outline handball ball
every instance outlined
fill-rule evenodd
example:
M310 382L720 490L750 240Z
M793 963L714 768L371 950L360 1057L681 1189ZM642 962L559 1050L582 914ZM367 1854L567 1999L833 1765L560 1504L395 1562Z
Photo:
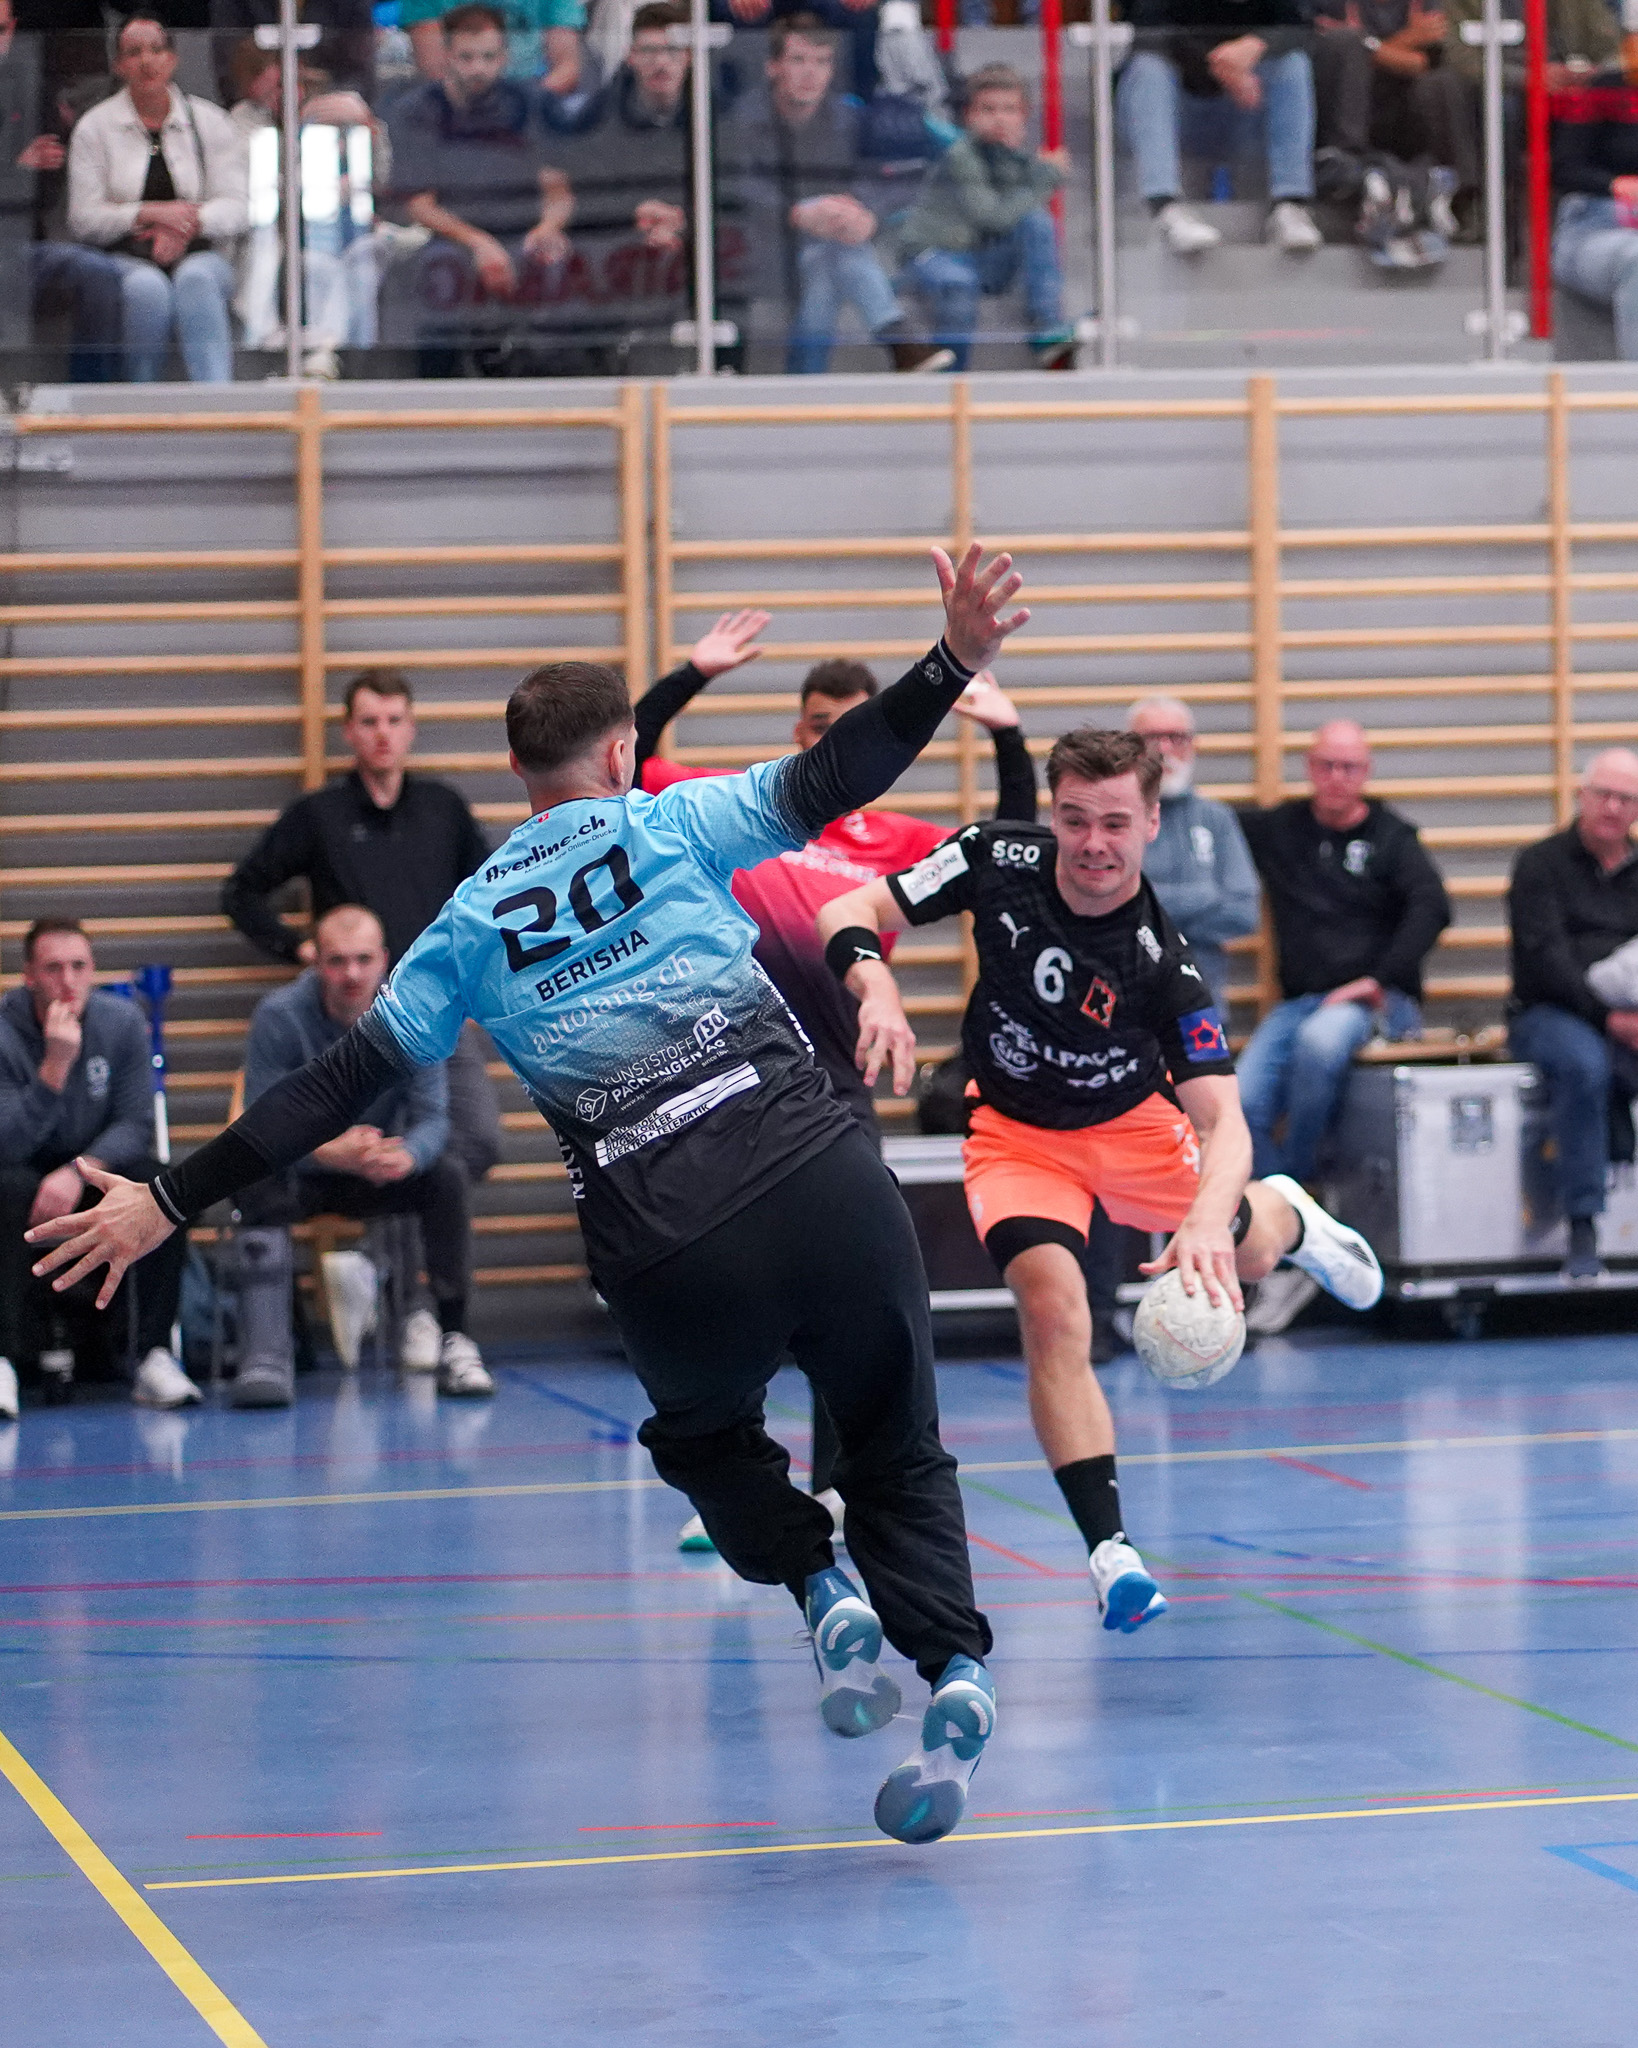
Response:
M1141 1361L1158 1380L1177 1389L1199 1389L1212 1385L1229 1372L1241 1356L1246 1334L1245 1316L1226 1302L1214 1307L1202 1282L1192 1296L1186 1293L1176 1269L1163 1273L1142 1297L1134 1317L1133 1342Z

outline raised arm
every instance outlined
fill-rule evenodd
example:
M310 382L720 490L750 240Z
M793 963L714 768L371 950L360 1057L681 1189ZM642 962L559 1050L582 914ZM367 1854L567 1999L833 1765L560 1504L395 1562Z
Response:
M1008 636L1029 620L1027 608L1004 616L1004 608L1023 586L1006 553L982 566L982 550L975 542L957 568L940 548L932 550L946 613L945 631L939 645L887 690L839 719L810 750L786 761L780 799L811 838L835 819L863 807L887 791L922 751L978 671L990 667Z
M978 673L954 707L958 715L986 728L990 732L995 756L996 789L995 820L1034 823L1037 814L1038 794L1035 772L1016 706L988 669Z
M771 620L771 614L757 609L723 614L696 643L687 662L655 681L633 708L637 732L636 768L638 775L655 752L664 730L711 680L759 658L762 650L752 644Z

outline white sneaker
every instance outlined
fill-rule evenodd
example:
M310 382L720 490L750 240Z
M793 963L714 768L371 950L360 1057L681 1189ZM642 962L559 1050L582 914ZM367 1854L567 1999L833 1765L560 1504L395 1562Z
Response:
M1174 200L1165 205L1155 218L1169 249L1177 255L1194 255L1219 246L1221 239L1220 230L1180 201Z
M190 1379L173 1356L164 1348L154 1347L142 1360L133 1382L132 1399L135 1404L156 1409L174 1409L203 1400L201 1390Z
M833 1526L833 1537L837 1539L842 1538L844 1521L845 1505L839 1493L833 1488L822 1491L814 1497L830 1512Z
M492 1396L495 1390L493 1379L483 1364L477 1345L464 1334L451 1332L442 1336L438 1375L439 1392L446 1395L468 1397Z
M1283 1265L1255 1285L1255 1298L1245 1311L1248 1335L1261 1337L1281 1334L1316 1298L1321 1290L1317 1281L1293 1265Z
M1286 253L1312 253L1323 245L1322 233L1305 205L1292 199L1276 202L1271 210L1266 227L1266 239Z
M1292 1264L1301 1268L1345 1306L1361 1311L1372 1308L1382 1296L1384 1281L1375 1253L1363 1236L1330 1216L1298 1182L1285 1175L1268 1176L1264 1183L1285 1197L1297 1212L1305 1231L1301 1243L1289 1257Z
M333 1341L344 1370L357 1369L363 1337L375 1328L377 1317L378 1277L374 1264L363 1252L352 1250L324 1254L321 1260Z
M442 1333L435 1316L428 1309L416 1309L405 1320L401 1336L400 1363L403 1370L409 1373L431 1373L438 1369L442 1344Z
M341 378L341 364L337 352L332 346L323 345L309 350L303 359L302 373L305 378L323 381L335 381Z
M0 1421L11 1422L17 1420L19 1412L19 1393L17 1376L11 1361L0 1356Z
M1121 1534L1100 1543L1089 1556L1089 1568L1105 1630L1130 1633L1167 1612L1168 1604L1134 1547Z

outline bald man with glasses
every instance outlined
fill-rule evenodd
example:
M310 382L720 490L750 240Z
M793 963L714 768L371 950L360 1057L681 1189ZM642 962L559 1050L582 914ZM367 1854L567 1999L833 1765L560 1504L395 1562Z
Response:
M1603 1211L1611 1154L1612 1104L1622 1112L1616 1121L1627 1159L1632 1158L1630 1102L1638 1090L1638 1008L1614 1007L1599 995L1588 972L1638 935L1638 850L1632 839L1638 820L1638 753L1614 748L1597 755L1585 770L1573 823L1517 855L1508 895L1513 989L1509 1018L1511 1052L1539 1068L1547 1082L1556 1174L1570 1235L1565 1278L1593 1281L1602 1270L1597 1244L1597 1219Z

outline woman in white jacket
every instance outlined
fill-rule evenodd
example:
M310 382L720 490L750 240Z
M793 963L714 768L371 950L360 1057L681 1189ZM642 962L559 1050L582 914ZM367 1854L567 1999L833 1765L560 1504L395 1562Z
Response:
M169 30L151 15L134 14L120 27L114 68L125 89L87 112L74 128L69 151L69 231L76 239L114 252L121 268L126 377L138 383L160 380L174 329L190 380L230 383L234 370L229 306L234 292L233 247L248 225L246 152L243 139L223 109L173 87L176 57Z

